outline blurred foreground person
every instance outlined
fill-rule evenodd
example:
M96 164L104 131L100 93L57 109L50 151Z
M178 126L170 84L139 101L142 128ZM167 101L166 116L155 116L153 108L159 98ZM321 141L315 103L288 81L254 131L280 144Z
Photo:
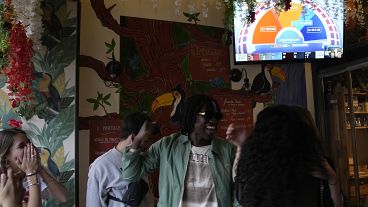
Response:
M341 207L343 203L338 180L336 174L327 161L324 150L322 146L319 133L310 113L306 110L298 106L275 105L266 108L258 114L256 123L253 131L243 144L237 169L237 174L235 179L236 197L243 207L315 207L330 206ZM244 136L244 133L238 133L231 136ZM232 138L234 139L241 140L240 138Z
M15 193L15 185L13 182L13 177L11 168L7 169L7 172L0 172L1 176L0 181L0 207L12 207L16 206Z

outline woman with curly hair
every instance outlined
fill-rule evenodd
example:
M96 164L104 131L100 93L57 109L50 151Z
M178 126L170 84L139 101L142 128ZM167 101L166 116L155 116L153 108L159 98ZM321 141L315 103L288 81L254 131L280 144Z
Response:
M302 107L281 105L276 105L266 108L258 114L257 120L253 131L242 145L237 170L237 174L235 179L236 195L239 202L245 207L293 207L342 206L342 200L336 174L327 161L324 150L321 143L319 133L310 113ZM240 140L239 136L244 136L244 134L234 129L227 132L229 138ZM327 196L322 195L324 191L330 188L330 193L327 192ZM328 204L327 199L332 201Z

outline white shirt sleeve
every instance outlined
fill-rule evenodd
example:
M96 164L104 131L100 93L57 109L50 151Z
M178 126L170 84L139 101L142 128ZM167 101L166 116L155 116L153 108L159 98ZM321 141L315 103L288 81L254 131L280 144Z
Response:
M104 185L101 181L100 176L101 178L100 172L92 164L90 167L88 174L87 190L86 195L86 206L91 207L104 207L108 206L106 204L103 196L106 194L106 190Z

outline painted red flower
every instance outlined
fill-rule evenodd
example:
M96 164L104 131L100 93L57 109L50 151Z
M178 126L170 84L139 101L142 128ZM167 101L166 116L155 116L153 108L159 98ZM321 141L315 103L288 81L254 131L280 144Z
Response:
M20 120L13 119L9 119L8 121L8 125L14 128L21 128L22 126L22 121Z
M12 102L12 107L16 108L23 102L27 102L32 99L32 91L31 87L33 78L33 66L32 59L33 55L32 42L31 40L27 38L25 28L19 23L13 26L12 30L10 32L10 41L9 60L9 65L5 69L5 74L8 78L7 81L8 85L7 87L10 91L9 95Z

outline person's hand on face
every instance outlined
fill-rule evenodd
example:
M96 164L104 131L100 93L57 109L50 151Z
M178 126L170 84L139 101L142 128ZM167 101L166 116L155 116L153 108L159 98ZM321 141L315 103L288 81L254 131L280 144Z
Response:
M0 184L0 206L6 207L15 206L15 186L13 182L13 177L11 168L8 168L6 172L1 173Z
M146 120L140 129L140 130L137 135L133 136L132 139L133 143L132 144L132 148L134 149L140 147L141 144L152 135L156 133L157 133L158 127L155 122L152 122L148 120Z
M243 128L235 128L234 124L232 122L228 127L226 133L226 139L230 142L238 147L242 147L241 146L244 142L246 139L246 130Z
M39 166L39 156L35 148L32 143L28 143L26 147L23 150L23 155L22 160L17 159L16 162L18 166L21 170L27 174L37 173Z

